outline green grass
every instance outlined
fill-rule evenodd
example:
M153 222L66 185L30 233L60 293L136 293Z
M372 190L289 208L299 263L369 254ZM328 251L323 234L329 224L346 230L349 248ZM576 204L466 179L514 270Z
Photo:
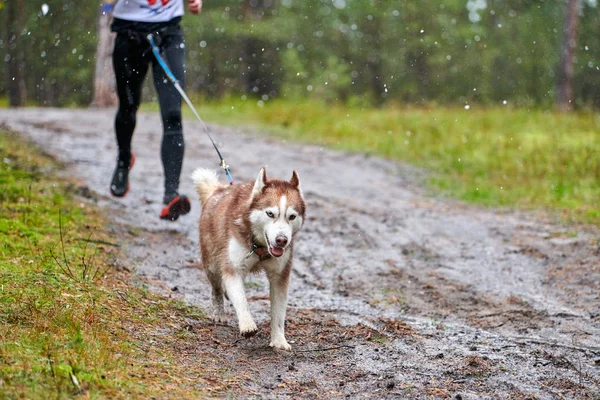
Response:
M194 103L205 120L224 124L253 125L261 131L290 140L329 146L333 148L366 153L410 163L430 172L428 182L430 187L465 201L483 205L545 210L553 212L570 221L600 224L600 115L589 113L561 113L538 110L513 109L509 107L488 109L416 108L392 106L382 109L369 109L307 102L271 101L259 104L256 100L231 100L215 103L196 99ZM186 106L187 117L194 118ZM145 109L154 109L154 105L145 105Z
M133 278L124 272L118 273L109 265L118 255L117 248L100 242L112 243L116 240L108 234L99 212L75 197L72 183L54 176L57 167L53 161L35 152L33 144L23 142L16 134L0 132L0 397L37 399L82 397L107 398L193 397L202 395L202 359L196 364L182 363L175 347L186 346L178 335L186 329L174 329L172 335L161 333L167 327L174 327L186 318L200 318L198 311L160 297L126 283ZM194 380L181 380L185 376L196 376Z

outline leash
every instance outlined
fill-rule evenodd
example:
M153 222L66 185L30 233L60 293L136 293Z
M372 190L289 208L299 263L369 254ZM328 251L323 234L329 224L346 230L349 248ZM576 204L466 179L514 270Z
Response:
M192 103L182 88L179 82L161 56L160 51L154 40L153 34L148 34L147 39L150 43L153 53L159 64L168 78L174 85L176 89L191 109L201 124L205 132L210 140L220 159L220 167L225 171L230 185L234 184L233 178L230 172L229 166L225 161L211 135L207 126L199 115Z

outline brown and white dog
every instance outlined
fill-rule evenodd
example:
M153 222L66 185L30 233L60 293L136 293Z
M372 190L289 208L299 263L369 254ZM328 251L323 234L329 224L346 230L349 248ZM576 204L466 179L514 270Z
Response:
M288 283L292 267L293 240L301 228L305 218L305 204L300 187L299 175L294 171L290 181L267 179L264 167L255 181L231 186L219 183L215 170L197 169L192 175L202 206L200 221L200 248L203 265L212 286L213 318L219 322L224 322L225 317L223 295L231 301L237 315L241 336L250 337L257 333L257 327L250 313L244 288L244 277L251 272L265 271L270 284L271 322L271 347L286 350L292 349L284 336L284 327L287 304Z

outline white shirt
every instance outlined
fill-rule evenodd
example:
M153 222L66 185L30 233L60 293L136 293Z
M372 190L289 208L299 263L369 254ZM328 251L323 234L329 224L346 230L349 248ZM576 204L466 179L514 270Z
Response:
M183 0L118 0L113 11L113 16L124 20L144 22L165 22L184 14L184 7Z

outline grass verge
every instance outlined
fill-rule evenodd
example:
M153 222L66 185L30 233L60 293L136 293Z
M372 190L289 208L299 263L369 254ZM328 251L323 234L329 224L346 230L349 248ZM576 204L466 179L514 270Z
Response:
M0 295L0 398L84 398L190 398L207 396L214 388L216 375L204 365L202 359L187 360L181 350L196 345L184 326L191 320L203 320L199 310L148 292L142 288L130 284L132 277L127 271L118 272L111 266L119 255L116 239L110 236L100 212L76 197L71 181L56 177L56 163L35 151L32 143L25 143L15 134L0 130Z
M407 162L430 171L429 186L465 201L491 206L516 207L523 209L543 209L559 213L565 220L600 224L600 115L590 113L560 113L538 110L524 110L507 107L488 109L410 108L395 106L379 109L320 104L316 102L267 101L230 99L220 102L204 102L197 98L195 103L204 119L219 123L253 125L266 132L290 140L329 146L333 148L370 154ZM154 105L145 105L150 110ZM194 118L190 111L187 117Z

